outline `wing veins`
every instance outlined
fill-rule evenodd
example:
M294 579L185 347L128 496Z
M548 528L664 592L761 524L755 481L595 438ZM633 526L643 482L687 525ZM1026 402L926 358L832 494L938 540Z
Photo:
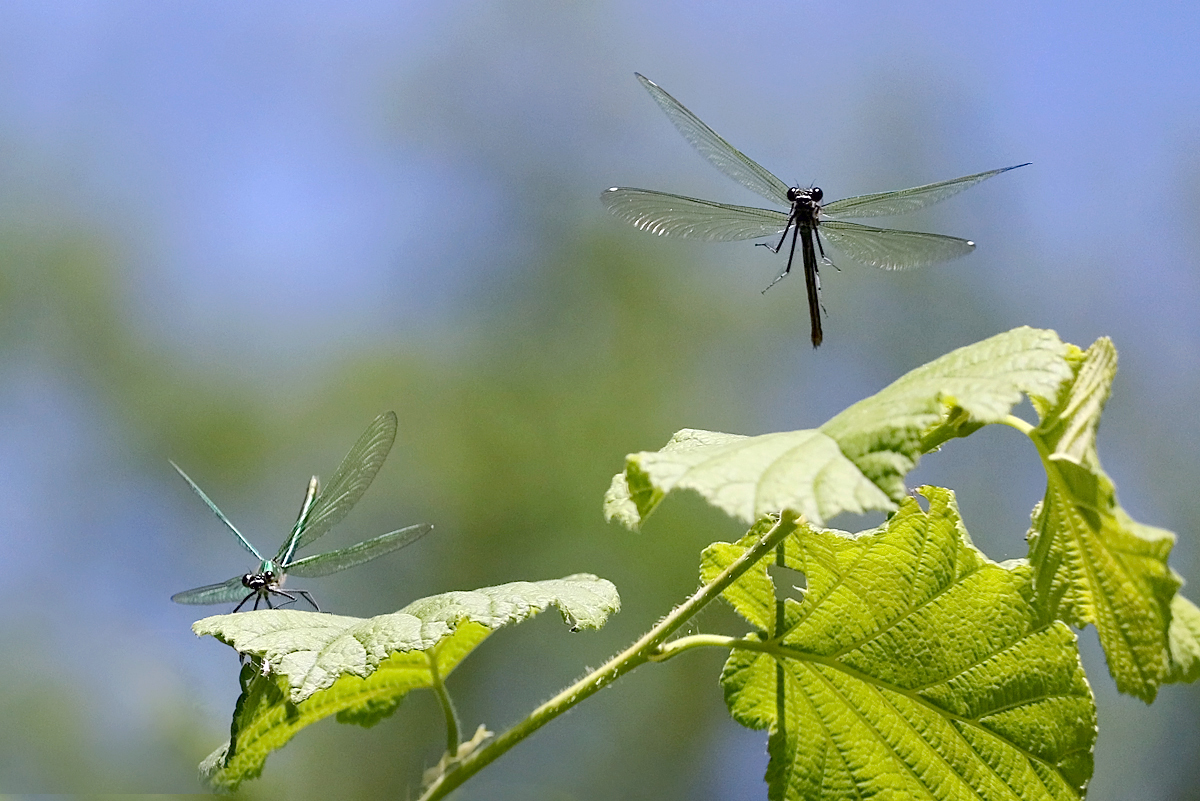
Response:
M722 172L743 186L771 201L786 206L791 205L787 199L788 185L734 147L660 87L640 74L634 74L679 131L705 159Z
M821 236L839 250L856 261L883 269L894 270L919 267L963 256L975 250L975 243L965 239L937 234L876 227L837 221L825 221L820 223L817 230Z
M1028 165L1026 163L896 191L875 193L847 198L822 205L821 214L830 218L841 219L889 216L910 213L946 199L983 181L1002 173Z
M779 211L721 203L652 190L623 187L613 187L602 193L601 200L613 215L639 229L660 235L694 238L709 241L736 241L777 235L785 229L790 215Z
M398 530L343 548L304 558L284 567L285 572L302 577L318 577L328 575L370 561L383 555L410 545L433 530L433 526L428 524L418 524Z
M173 602L192 605L203 605L227 603L240 600L250 592L242 583L241 576L216 584L206 585L177 593L170 598Z
M375 419L346 455L327 484L308 508L307 514L302 513L288 538L278 552L275 561L283 566L289 563L297 550L314 541L326 533L346 516L372 483L393 445L397 429L397 419L394 412L386 412Z

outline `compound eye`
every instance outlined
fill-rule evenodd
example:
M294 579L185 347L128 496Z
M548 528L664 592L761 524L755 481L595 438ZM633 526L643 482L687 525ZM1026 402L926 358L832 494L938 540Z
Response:
M813 187L810 191L810 195L811 199L815 202L819 202L823 197L823 192L821 188L817 187Z
M248 588L252 588L252 583L254 578L254 574L250 573L245 573L242 578L241 581L244 586Z
M789 202L795 202L799 199L800 195L800 191L798 187L792 187L788 189L786 197Z
M261 575L266 584L274 583L275 579L275 575L272 571L268 571Z

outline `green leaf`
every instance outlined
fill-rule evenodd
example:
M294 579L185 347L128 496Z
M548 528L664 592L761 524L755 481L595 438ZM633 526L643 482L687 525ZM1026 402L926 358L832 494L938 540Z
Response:
M640 517L638 506L631 498L631 494L625 473L618 473L613 478L604 498L604 508L606 520L611 521L615 519L627 528L634 530L638 528Z
M1172 601L1172 618L1169 633L1171 660L1171 667L1166 682L1193 682L1200 678L1200 609L1181 594L1176 593Z
M1001 422L1023 398L1055 400L1062 382L1072 375L1065 359L1068 349L1054 331L1020 327L954 351L907 373L882 391L851 406L819 429L836 440L847 457L894 501L905 496L904 477L933 446L953 436L965 436L984 424Z
M786 507L798 509L811 520L822 520L843 511L861 512L892 507L891 501L842 454L834 440L816 430L786 432L750 437L686 429L676 433L662 450L629 455L625 474L616 476L606 498L606 517L634 527L657 506L665 494L675 489L693 489L723 511L747 523ZM627 483L627 493L623 498L619 487L623 478Z
M1094 701L1081 666L1073 633L1063 622L1044 622L1030 601L1031 568L1023 561L994 564L970 543L950 490L922 487L931 509L925 513L914 498L906 498L885 526L856 535L807 529L786 541L785 563L805 575L807 585L800 603L788 598L778 626L773 600L763 598L746 618L760 629L731 654L721 675L727 703L735 719L751 728L770 728L768 780L770 799L839 799L877 797L916 799L1079 799L1092 773L1096 723ZM741 597L743 605L762 595L759 585L770 578L760 562ZM724 545L722 557L710 548L704 568L706 575L745 548Z
M721 595L741 616L761 630L766 631L771 629L774 619L773 605L775 597L775 586L766 571L765 563L759 563L726 589ZM701 580L705 585L715 580L720 572L766 534L777 522L771 518L764 518L754 525L741 540L734 544L720 542L714 543L702 552L701 571Z
M874 396L851 406L818 429L778 433L749 437L688 429L678 432L662 450L629 455L624 473L615 477L605 500L605 515L635 529L668 493L678 488L698 491L708 502L747 524L787 507L800 511L810 522L818 525L842 512L892 511L905 493L904 478L924 452L953 436L964 436L982 425L1003 419L1024 394L1053 400L1061 383L1071 375L1065 347L1054 332L1021 327L955 351L914 370Z
M201 764L202 777L215 789L231 792L244 780L258 776L269 753L285 745L300 729L336 713L339 722L370 726L393 713L410 690L433 687L435 675L443 679L496 628L529 618L554 604L574 630L599 628L619 607L619 596L611 583L585 573L560 579L537 582L518 582L466 592L452 592L417 600L399 612L366 619L290 610L265 610L205 618L192 625L198 635L211 635L253 659L241 673L242 689L233 717L230 740Z
M1168 633L1172 618L1172 599L1182 582L1166 562L1175 540L1173 532L1135 522L1118 504L1113 484L1100 467L1095 444L1096 430L1116 372L1116 351L1109 339L1101 338L1085 352L1073 347L1068 357L1074 373L1055 403L1040 401L1036 404L1043 419L1031 436L1043 457L1047 478L1046 494L1034 511L1029 536L1030 560L1036 572L1037 603L1045 616L1060 618L1076 626L1095 625L1111 671L1119 690L1151 702L1171 669Z

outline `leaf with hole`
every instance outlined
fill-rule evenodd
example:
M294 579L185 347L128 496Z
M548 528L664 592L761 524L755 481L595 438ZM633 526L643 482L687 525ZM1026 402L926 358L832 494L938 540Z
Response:
M1080 663L1075 636L1063 622L1042 622L1030 598L1031 569L1022 561L994 564L970 543L950 490L923 486L929 512L909 497L885 526L856 535L805 528L785 542L784 564L805 576L802 599L785 598L779 606L762 588L772 582L763 563L736 584L735 608L757 629L728 659L721 678L731 715L746 727L769 730L768 798L805 800L880 797L946 801L950 799L1079 799L1091 774L1097 722L1094 701ZM737 545L719 545L706 551L701 573L707 581L752 543L750 536Z

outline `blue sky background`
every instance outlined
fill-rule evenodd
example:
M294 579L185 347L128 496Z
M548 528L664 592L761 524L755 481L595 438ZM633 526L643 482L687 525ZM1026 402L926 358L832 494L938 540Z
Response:
M597 238L637 251L651 273L674 258L688 266L667 274L681 302L723 300L740 327L718 350L674 356L673 341L645 343L677 367L678 395L624 400L667 409L651 440L604 434L600 472L616 472L623 452L658 447L675 427L707 427L749 433L814 426L927 359L1015 325L1048 326L1079 346L1111 335L1122 365L1101 433L1100 451L1131 515L1180 534L1172 564L1189 579L1200 580L1196 531L1200 388L1200 7L1176 4L677 2L575 4L531 1L484 3L9 2L0 7L0 228L12 243L76 242L108 267L98 293L138 347L272 420L320 420L322 394L356 354L389 346L463 376L468 354L500 336L517 309L553 307L556 295L537 302L546 264ZM0 765L0 790L193 792L192 766L223 738L236 689L231 655L188 632L197 610L170 605L170 593L244 571L241 555L168 468L179 460L267 548L275 547L309 470L329 471L371 416L395 401L382 390L320 431L244 424L251 443L221 459L217 445L187 438L188 413L165 396L154 421L121 407L119 374L88 377L95 364L60 333L74 311L52 273L0 274L18 313L0 325L0 542L0 663L12 678L0 704L36 733ZM966 236L980 245L970 258L912 273L886 274L849 264L823 277L827 344L810 350L802 281L787 281L760 296L780 262L748 244L703 245L650 238L609 218L596 198L607 185L642 186L755 206L758 200L697 158L633 78L648 75L746 153L790 183L822 185L828 199L910 186L1022 162L1033 162L900 225ZM1196 798L1197 687L1166 687L1153 708L1115 695L1090 631L1081 638L1101 709L1094 798ZM399 510L382 490L364 515L386 527L401 513L438 522L442 541L367 577L401 575L422 593L554 574L528 553L529 574L488 574L489 552L453 523L462 500L425 475L404 432L426 424L405 416L388 486L413 488ZM924 464L911 482L956 482L975 539L996 559L1024 555L1023 534L1043 478L1020 442L985 431L977 451L961 447ZM604 798L572 783L565 763L619 761L620 701L600 700L589 730L588 709L463 797ZM727 724L680 769L694 776L686 797L762 798L763 739ZM306 795L305 754L372 741L308 732L272 760L255 792ZM575 339L529 336L519 347L528 358L569 352ZM562 646L550 625L513 640L532 652ZM550 695L580 664L530 682L529 701ZM588 546L566 542L572 570L591 570ZM581 504L597 510L604 485L580 487ZM498 727L524 710L519 693L493 722ZM628 555L650 547L648 534L619 540ZM349 613L370 614L369 596L346 595ZM441 565L457 558L476 563L467 577ZM710 408L695 397L716 392L736 399ZM80 765L65 771L56 753L79 754ZM620 537L598 522L586 538ZM696 548L674 552L693 571ZM472 673L481 697L496 688ZM599 641L596 660L618 647Z

